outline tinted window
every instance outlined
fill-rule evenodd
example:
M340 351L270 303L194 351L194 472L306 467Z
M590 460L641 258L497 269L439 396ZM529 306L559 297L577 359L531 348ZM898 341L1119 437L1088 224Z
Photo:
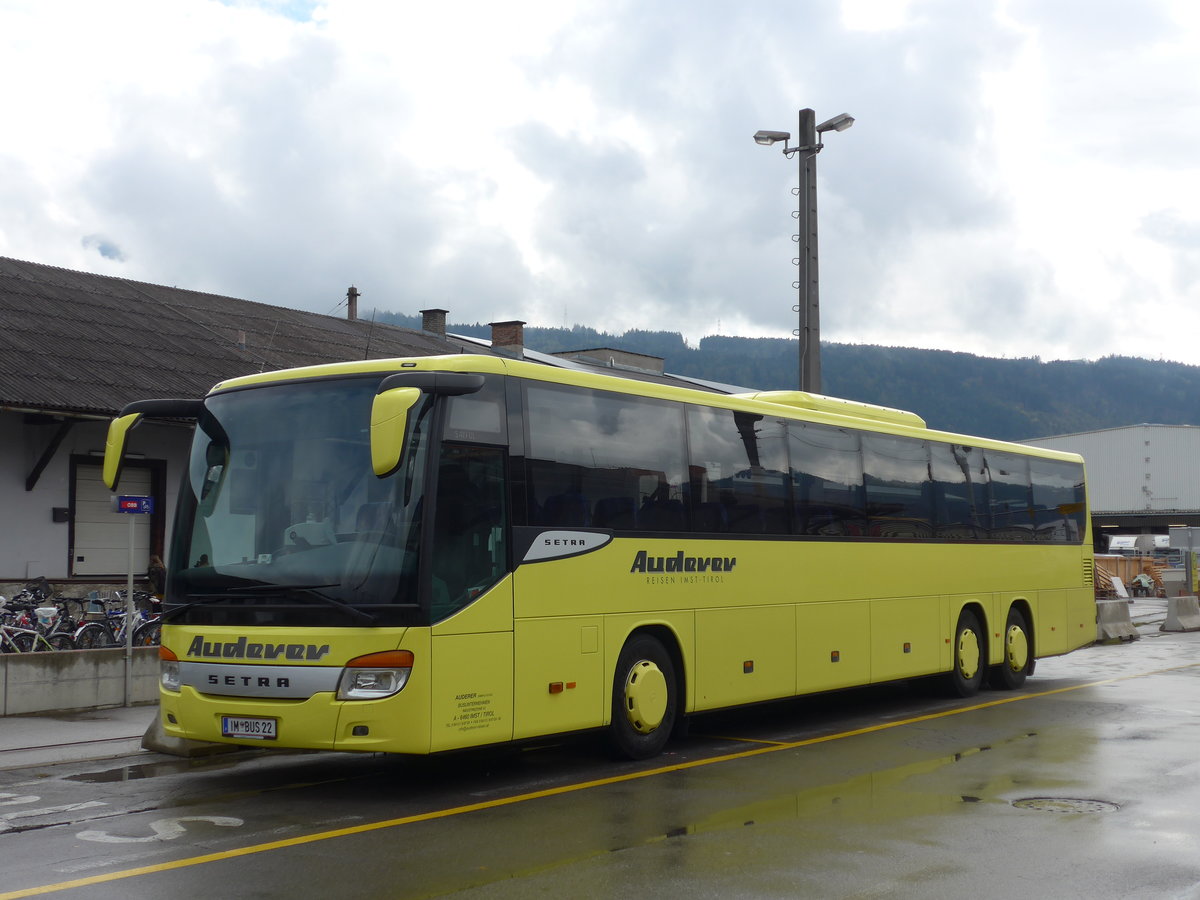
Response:
M1082 467L1077 464L1035 458L1030 460L1033 513L1036 540L1056 542L1077 542L1082 540L1086 532L1086 507Z
M867 433L862 436L864 474L870 535L875 537L928 538L933 536L932 510L930 501L928 449L924 441L881 434Z
M995 540L1033 541L1033 518L1030 503L1029 470L1027 458L997 451L985 451L985 459L989 477L989 503L988 520L989 536Z
M477 392L448 398L446 439L455 441L502 444L507 442L503 378L499 376L487 376L483 387Z
M439 464L431 561L433 621L438 621L462 608L498 580L506 572L504 454L500 449L447 443L443 447Z
M787 466L786 432L782 421L753 414L693 406L688 413L688 430L691 461L689 482L695 530L703 532L786 534L790 532Z
M791 422L788 427L791 477L795 504L795 531L806 534L862 536L866 533L866 525L862 481L862 467L858 432L828 426Z
M986 510L987 471L984 467L983 452L977 448L939 443L931 443L930 448L930 473L932 478L933 512L936 537L951 540L982 540L988 537L984 517Z
M529 435L527 457L531 520L539 525L588 526L618 530L676 531L687 530L687 516L683 500L686 467L684 462L683 409L681 405L595 390L528 383L526 387L526 406Z

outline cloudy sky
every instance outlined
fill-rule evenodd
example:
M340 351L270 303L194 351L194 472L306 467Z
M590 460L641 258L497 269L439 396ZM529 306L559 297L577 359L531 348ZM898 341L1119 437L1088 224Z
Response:
M819 121L846 111L857 119L851 130L828 135L818 162L823 339L1056 359L1125 354L1200 364L1200 5L1191 0L730 0L445 0L0 0L0 79L6 87L0 142L0 255L334 314L352 282L363 292L362 307L411 313L431 305L449 309L451 321L525 320L532 325L679 330L692 342L707 334L791 335L796 163L751 141L757 129L796 131L797 110L811 106Z

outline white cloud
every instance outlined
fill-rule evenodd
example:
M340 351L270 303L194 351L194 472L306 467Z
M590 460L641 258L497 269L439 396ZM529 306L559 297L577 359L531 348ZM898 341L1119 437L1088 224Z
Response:
M1195 59L1200 48L1200 14L1181 0L1001 0L964 4L960 0L656 3L526 0L513 4L271 0L112 0L108 2L8 0L0 7L0 77L12 86L0 162L12 176L0 190L0 254L329 312L353 282L368 306L412 312L429 304L449 308L452 320L525 319L533 324L678 329L692 339L715 332L788 335L793 327L795 164L749 140L758 128L795 130L797 107L856 116L853 130L828 136L819 161L822 320L825 339L937 347L993 354L1091 357L1117 352L1200 362L1194 332L1200 277Z

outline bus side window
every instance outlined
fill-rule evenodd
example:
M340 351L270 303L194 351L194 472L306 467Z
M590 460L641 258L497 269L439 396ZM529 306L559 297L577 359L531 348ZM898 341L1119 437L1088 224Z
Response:
M928 481L930 469L928 445L923 440L877 433L867 432L862 435L863 465L869 523L869 534L876 537L918 539L933 537L933 512Z
M688 431L690 452L689 487L697 532L786 534L790 532L790 500L787 470L786 431L783 422L760 415L703 407L693 407L688 409Z
M808 423L791 423L788 428L790 465L795 495L796 532L802 534L858 537L866 534L866 512L863 491L862 460L858 433L846 429Z
M583 388L527 383L525 408L529 432L526 454L526 471L531 519L537 525L670 532L687 531L687 510L684 504L686 472L682 407L639 397Z

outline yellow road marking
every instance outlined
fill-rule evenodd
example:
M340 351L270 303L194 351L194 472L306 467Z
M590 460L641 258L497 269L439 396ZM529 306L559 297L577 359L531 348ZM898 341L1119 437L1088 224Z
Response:
M0 893L0 900L13 900L215 862L337 838L456 816L655 776L863 735L1004 705L1133 679L1198 667L1199 662L1149 672L1126 675L1032 693L1017 694L981 703L796 741L775 743L714 757L677 763L652 769L535 791L508 797L254 845L240 848L56 883Z

